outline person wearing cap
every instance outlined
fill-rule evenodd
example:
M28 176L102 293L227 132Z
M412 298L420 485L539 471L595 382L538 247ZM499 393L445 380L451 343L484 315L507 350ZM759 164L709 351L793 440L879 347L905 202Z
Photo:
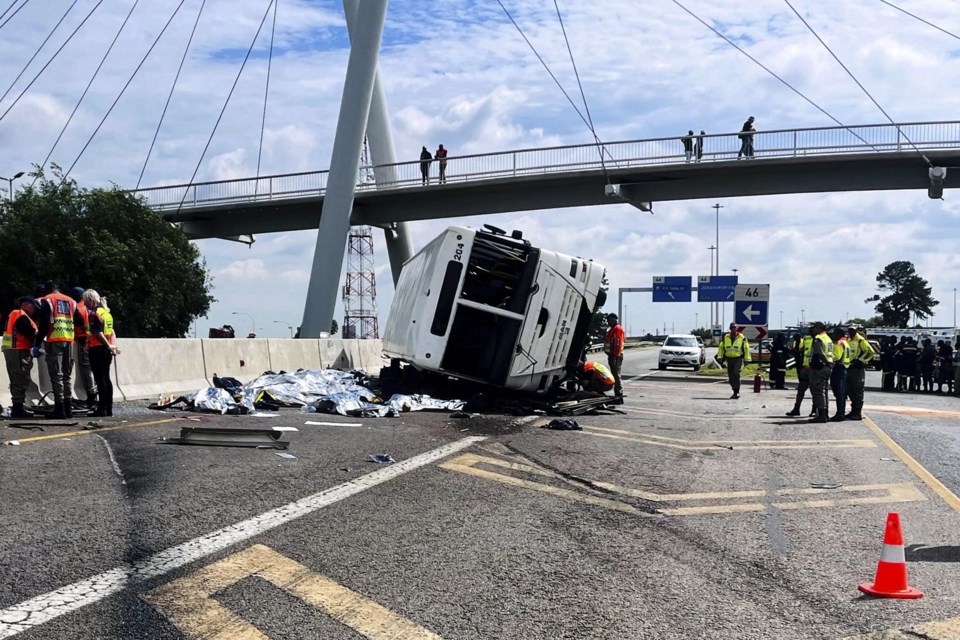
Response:
M110 377L110 369L113 356L121 354L116 345L113 317L103 298L94 289L87 289L83 295L83 299L89 310L89 350L92 369L99 391L96 409L92 415L100 417L112 416L113 392L113 386Z
M810 387L810 371L808 354L812 348L813 337L808 334L802 337L798 334L795 339L793 350L793 354L798 381L798 385L793 409L785 414L787 417L797 417L801 415L801 407L804 396ZM814 405L808 417L814 417L816 414L816 409Z
M75 316L75 337L74 342L75 346L74 355L78 370L86 395L86 405L91 408L97 404L97 387L90 363L88 342L89 312L83 299L84 289L80 287L74 287L69 294L77 304L77 316Z
M83 323L78 314L75 301L70 297L60 292L56 282L48 281L44 286L45 295L39 300L41 307L38 316L38 331L35 343L36 350L42 347L45 340L46 362L54 399L53 418L72 418L72 388L73 346L76 323Z
M10 418L30 418L33 414L24 408L26 393L31 381L30 376L33 366L33 347L37 332L37 326L32 317L37 314L40 305L33 297L25 296L20 299L16 308L10 313L2 339L2 349L10 385L12 404Z
M875 351L867 339L860 334L857 327L851 326L847 331L849 337L848 342L850 346L850 364L847 371L847 391L851 404L851 411L845 415L845 419L852 420L862 420L861 412L864 400L865 374L866 368L876 355Z
M833 344L834 365L831 374L830 385L836 402L836 414L830 418L830 422L839 422L844 420L846 404L846 383L848 375L848 368L851 362L851 353L846 334L842 327L835 327L830 333Z
M748 342L741 332L739 327L734 323L730 323L728 333L724 335L719 345L716 358L722 366L726 362L729 383L733 392L730 398L738 400L741 383L740 377L743 363L752 361Z
M829 384L834 364L834 355L833 344L826 331L824 323L816 322L810 328L809 332L813 338L811 350L804 364L810 367L810 383L816 415L809 422L824 423L829 422L828 407Z
M604 351L607 355L610 372L613 376L615 381L614 388L614 392L615 396L622 396L623 394L621 375L621 368L623 360L623 353L625 338L625 332L623 328L619 323L617 314L610 312L607 316L607 322L609 328L604 340Z

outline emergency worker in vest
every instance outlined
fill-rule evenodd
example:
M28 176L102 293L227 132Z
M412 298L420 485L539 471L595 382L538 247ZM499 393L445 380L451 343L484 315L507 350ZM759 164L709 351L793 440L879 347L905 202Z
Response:
M810 367L810 382L816 414L809 422L826 423L829 419L828 413L829 385L834 364L834 357L833 344L826 332L823 322L815 322L810 329L810 333L813 338L812 345L806 364Z
M603 393L614 388L616 381L611 371L600 363L592 361L585 361L582 366L581 383L584 389L599 393Z
M618 322L618 318L617 314L611 313L606 316L609 328L604 341L604 351L608 357L609 369L615 380L614 391L615 396L623 396L621 374L621 368L623 360L623 353L625 338L625 332L622 326Z
M30 418L33 414L24 409L27 390L30 384L30 375L33 365L34 345L38 328L32 317L37 314L40 305L34 298L26 296L21 298L17 307L9 314L2 340L2 348L9 380L12 405L10 418Z
M74 355L79 373L86 395L86 405L91 408L96 405L97 397L97 388L91 368L87 341L88 329L88 310L83 300L84 288L75 286L71 291L70 295L77 304L77 312L82 322L75 325L75 337L74 341L75 347Z
M787 345L785 333L778 333L774 335L770 359L770 378L774 389L782 390L787 388L785 386L786 366L791 351Z
M716 358L721 365L726 363L728 375L728 381L733 391L731 399L738 399L741 382L741 370L744 362L751 362L751 356L748 342L739 330L735 323L731 323L729 327L730 331L724 336L719 345Z
M96 290L88 289L83 293L83 299L89 311L89 348L91 364L95 380L99 390L97 408L92 415L100 417L112 416L113 392L113 386L110 377L110 369L113 357L120 354L120 350L116 347L112 313Z
M74 329L75 324L83 322L78 313L74 300L60 292L57 283L47 282L44 286L45 296L40 300L41 308L38 317L38 333L35 344L39 349L46 340L45 357L54 398L54 407L53 418L72 418L72 382Z
M801 415L800 409L804 396L809 388L810 378L810 368L807 363L807 355L812 347L812 335L801 336L798 334L795 340L793 352L798 379L798 384L794 408L785 414L787 417L797 417ZM810 418L816 415L816 409L813 407L810 414Z
M833 348L834 364L831 374L830 385L835 399L836 407L835 415L830 418L830 422L839 422L844 420L846 409L846 385L848 374L847 369L851 362L851 354L846 333L842 327L835 327L830 333L830 337L833 341Z
M849 338L848 342L850 349L850 362L847 374L847 391L851 404L851 411L844 418L850 420L862 420L861 413L864 401L865 376L866 368L876 355L875 351L867 339L860 334L857 327L851 326L847 331ZM892 388L892 372L889 377ZM887 382L886 377L883 382L885 389Z

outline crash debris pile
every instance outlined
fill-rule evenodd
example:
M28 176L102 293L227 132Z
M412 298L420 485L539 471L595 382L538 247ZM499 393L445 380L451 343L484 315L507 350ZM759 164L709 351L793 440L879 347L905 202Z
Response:
M276 410L282 407L301 407L303 411L361 417L396 417L403 412L424 410L461 411L466 403L460 400L441 400L420 394L407 395L395 394L385 402L368 386L372 382L362 371L308 370L301 369L293 373L279 372L267 372L245 385L234 378L214 376L215 386L177 397L169 396L152 405L153 409L182 408L188 410L226 414L245 415L261 410Z

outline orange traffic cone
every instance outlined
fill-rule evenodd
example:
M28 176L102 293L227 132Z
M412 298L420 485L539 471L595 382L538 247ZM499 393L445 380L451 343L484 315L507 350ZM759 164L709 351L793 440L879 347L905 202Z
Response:
M861 583L857 589L867 594L878 597L906 599L917 599L923 597L923 592L908 586L907 569L904 551L904 541L900 522L899 513L888 513L884 538L884 546L878 566L874 583Z

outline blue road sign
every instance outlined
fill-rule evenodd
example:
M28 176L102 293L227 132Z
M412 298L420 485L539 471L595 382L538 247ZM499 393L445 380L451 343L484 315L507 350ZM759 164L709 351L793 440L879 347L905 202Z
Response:
M738 283L738 276L721 275L713 275L711 276L698 276L697 297L697 302L724 302L733 301L735 297L735 290Z
M652 302L690 302L692 298L692 276L654 276L652 290Z
M736 300L735 305L734 322L739 325L768 325L768 301L764 300Z

